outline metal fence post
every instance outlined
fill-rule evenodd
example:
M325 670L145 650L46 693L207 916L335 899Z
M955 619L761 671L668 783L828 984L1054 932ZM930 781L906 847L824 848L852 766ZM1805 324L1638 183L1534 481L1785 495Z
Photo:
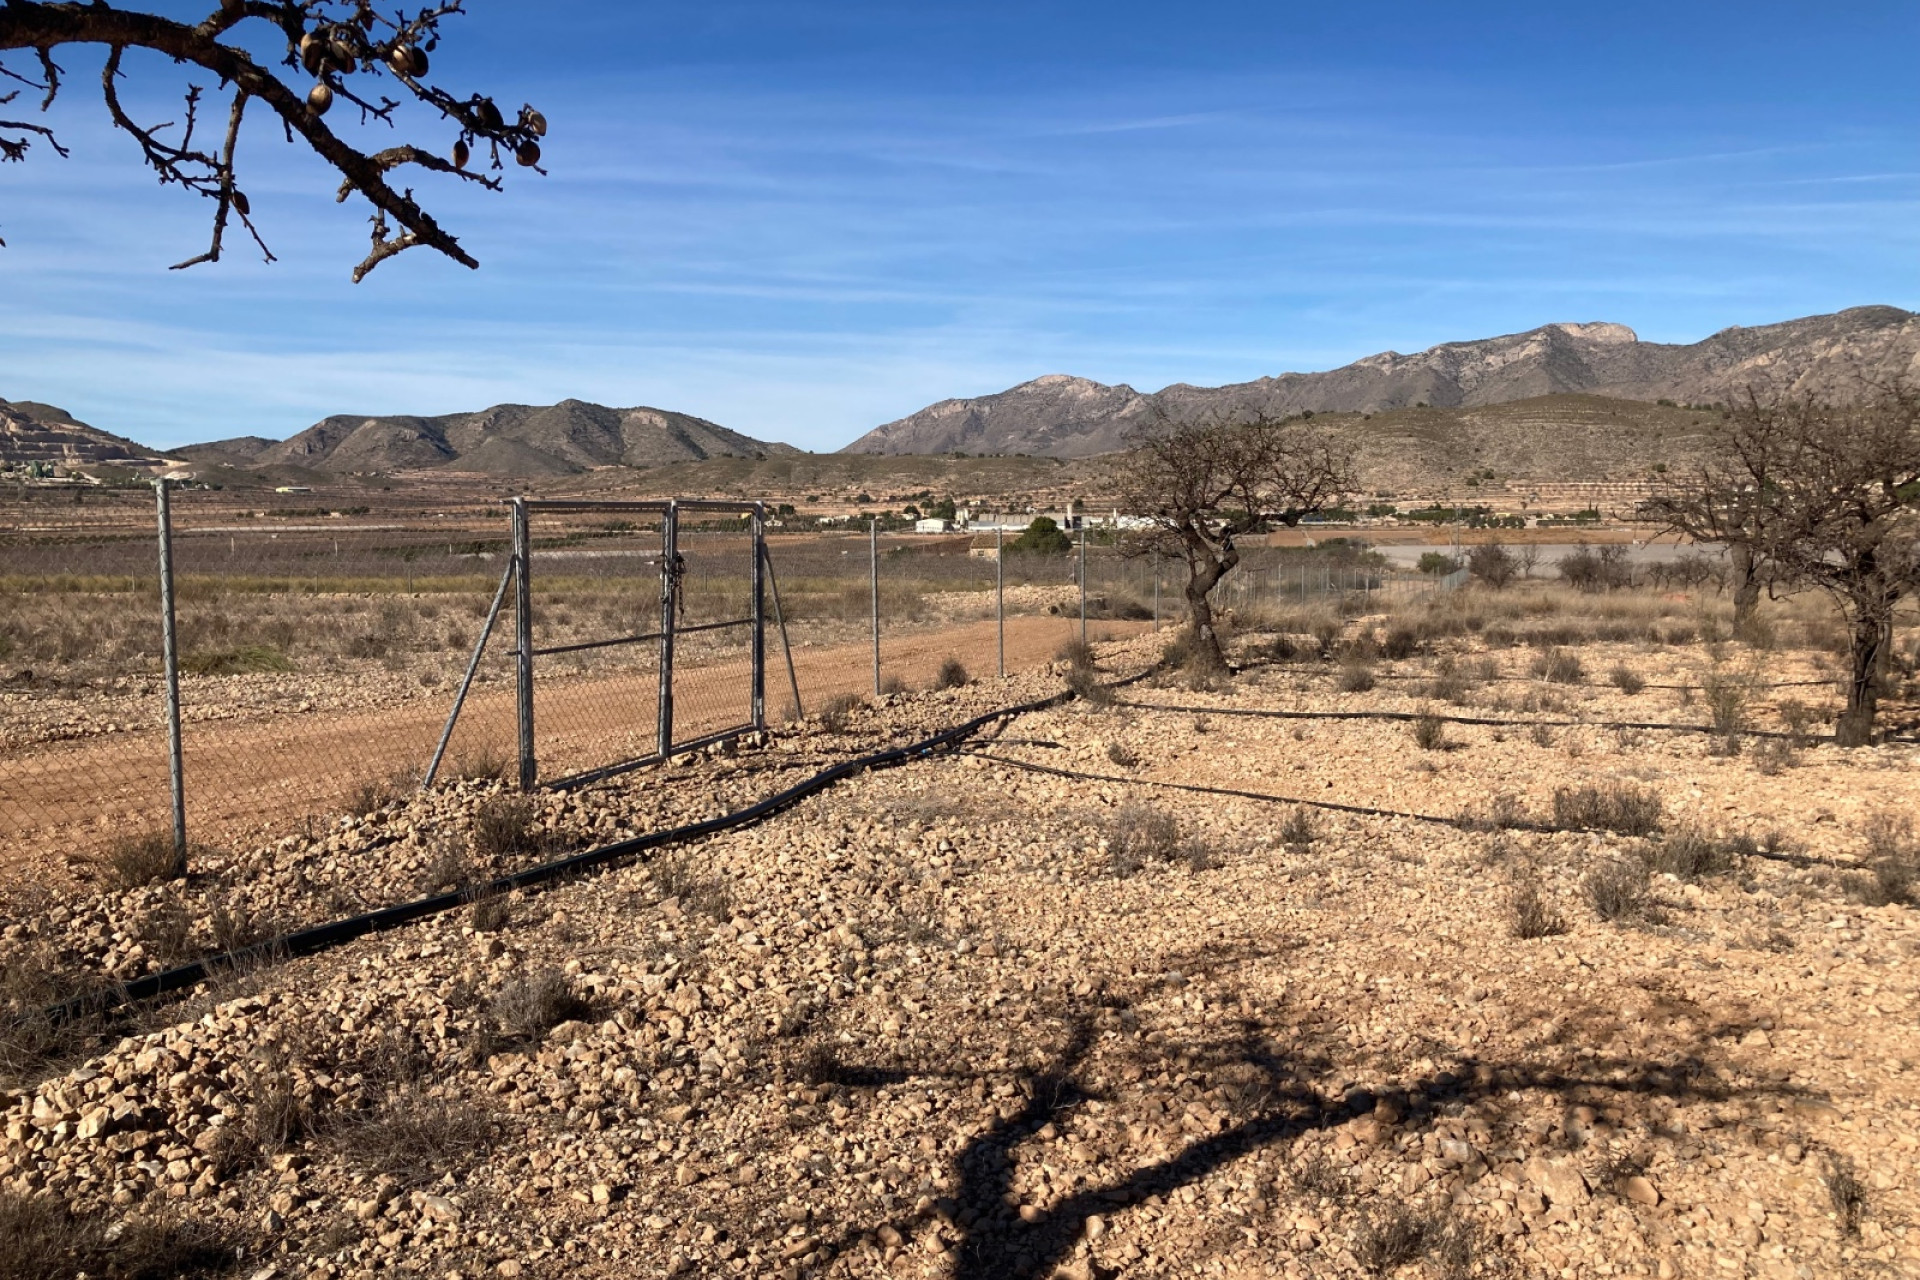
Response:
M669 502L662 519L662 544L661 623L658 718L658 754L664 759L672 753L674 729L674 661L675 629L682 565L678 551L677 532L678 507L676 499Z
M187 839L185 815L184 775L179 686L179 660L177 640L169 481L161 477L154 482L156 493L163 652L171 791L172 835L176 875L185 876L187 869Z
M519 785L522 792L532 791L537 781L535 746L533 671L533 637L530 562L530 533L528 512L523 498L514 498L512 505L513 570L515 582L516 642L515 647L518 724Z
M776 622L780 630L793 703L795 720L803 720L805 716L788 634L775 571L768 552L763 542L760 550L774 608Z
M1080 639L1083 644L1087 642L1087 551L1086 518L1083 514L1080 518L1079 572L1080 620Z
M998 674L1001 679L1006 678L1005 653L1004 568L1004 530L997 526L995 547L996 577L997 657Z
M1151 564L1153 579L1153 630L1156 634L1160 628L1161 596L1161 587L1158 555L1157 550L1152 553Z
M870 604L872 635L872 655L874 695L877 700L881 695L881 674L880 629L877 535L877 518L870 518Z
M755 502L750 518L752 534L751 605L751 721L756 729L765 729L765 628L764 624L765 558L765 517L764 504Z

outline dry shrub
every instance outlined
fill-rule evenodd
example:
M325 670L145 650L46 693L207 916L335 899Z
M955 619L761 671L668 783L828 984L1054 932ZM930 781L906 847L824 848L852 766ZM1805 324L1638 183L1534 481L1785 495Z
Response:
M1689 827L1670 833L1644 847L1644 857L1652 871L1672 875L1684 882L1733 871L1738 864L1738 853L1732 844L1718 841L1698 829Z
M557 969L547 968L531 974L523 974L510 979L490 1002L490 1015L508 1035L526 1042L537 1041L560 1023L587 1017L591 1010L588 1002L577 994L567 976Z
M1150 862L1171 860L1180 854L1182 843L1179 825L1171 816L1149 805L1135 803L1126 805L1116 811L1109 825L1108 843L1110 864L1115 874L1124 877L1138 871Z
M822 728L828 732L842 734L848 730L850 714L863 705L865 700L854 694L842 693L831 696L821 708L820 717Z
M504 793L485 798L475 811L473 822L473 844L476 852L485 857L535 853L543 847L542 834L537 824L537 808L530 798L516 794Z
M166 1280L173 1277L207 1277L227 1275L237 1270L236 1249L202 1217L190 1220L166 1215L142 1216L111 1223L96 1215L74 1212L70 1206L51 1196L27 1195L10 1189L0 1190L0 1272L9 1280L67 1280L80 1275L96 1280Z
M1139 756L1121 741L1109 742L1106 753L1109 761L1122 768L1132 768L1137 766L1140 762Z
M472 880L474 869L471 862L461 849L449 842L438 843L419 880L419 890L429 895L444 891L457 891L462 889ZM476 817L476 846L481 842L480 819ZM491 839L499 833L490 830L486 838Z
M81 1057L91 1048L105 1021L101 1015L110 992L95 979L67 971L50 946L36 944L0 953L0 1084L33 1082L55 1066Z
M1612 668L1609 674L1609 680L1618 689L1629 696L1638 695L1646 686L1646 680L1622 663Z
M1479 684L1474 672L1458 665L1449 659L1441 662L1433 680L1428 683L1425 693L1427 697L1437 699L1458 706L1468 705Z
M472 781L492 781L504 779L507 774L509 762L505 755L493 746L482 746L462 756L455 768L455 775L460 779Z
M1396 1203L1363 1212L1353 1248L1354 1257L1366 1271L1376 1276L1384 1276L1425 1257L1440 1239L1443 1229L1441 1221L1435 1216L1416 1212Z
M189 653L180 658L180 668L183 672L199 675L222 675L293 671L294 663L278 649L263 644L226 649Z
M908 692L908 688L903 678L897 675L887 675L881 682L880 691L881 696L895 696L902 695Z
M1883 812L1872 816L1866 827L1868 876L1852 878L1849 884L1850 895L1867 905L1920 905L1920 842L1916 842L1912 820L1908 815Z
M1793 747L1800 748L1808 745L1808 731L1816 720L1815 712L1800 700L1789 698L1778 703L1777 712L1790 737L1789 742Z
M176 853L171 833L155 831L126 836L115 841L107 850L102 860L102 868L109 886L123 890L179 878L186 873L185 859Z
M1304 806L1295 806L1290 812L1280 829L1280 837L1286 845L1297 850L1304 850L1318 838L1319 833L1311 811Z
M477 933L497 932L511 921L512 906L509 894L496 889L479 889L470 894L468 898L470 905L470 927Z
M1066 687L1077 697L1096 707L1108 706L1115 700L1112 691L1100 680L1092 647L1085 641L1075 638L1067 642L1057 653L1056 658L1069 664L1065 679Z
M1598 917L1606 921L1636 920L1645 914L1647 906L1647 872L1644 865L1634 865L1621 861L1609 861L1588 871L1582 882L1583 893Z
M1868 1202L1868 1188L1854 1171L1852 1165L1844 1155L1833 1153L1830 1157L1822 1179L1834 1212L1840 1220L1843 1234L1849 1238L1858 1235Z
M1547 899L1537 879L1530 874L1516 879L1511 889L1509 902L1510 916L1509 924L1512 935L1520 939L1535 939L1567 933L1566 922Z
M1747 709L1753 694L1753 680L1750 675L1717 668L1709 672L1701 687L1715 734L1731 743L1747 726Z
M1423 750L1431 751L1436 750L1444 751L1450 749L1453 745L1446 736L1446 728L1444 722L1437 716L1429 712L1423 712L1412 721L1412 735L1417 745Z
M1361 693L1373 690L1377 683L1371 664L1363 658L1350 657L1342 661L1335 685L1339 691L1347 693Z
M1606 830L1629 836L1646 836L1658 828L1663 812L1663 803L1656 793L1627 782L1611 781L1603 783L1557 788L1553 799L1554 823L1563 829L1580 830Z
M1580 683L1584 676L1584 666L1576 655L1556 645L1546 649L1535 658L1530 669L1534 677L1556 683L1571 684Z
M225 953L253 946L273 936L278 929L271 920L255 916L245 901L237 896L225 896L212 901L209 917L212 940L216 950Z
M966 667L955 657L949 655L941 663L935 681L934 688L944 690L963 688L972 682Z
M334 1124L330 1137L343 1156L371 1172L393 1178L401 1189L422 1186L443 1177L467 1158L491 1148L498 1134L492 1116L465 1099L452 1102L438 1098L414 1084L387 1095L372 1111L348 1117Z
M1756 771L1765 776L1775 776L1800 764L1798 756L1790 740L1778 738L1769 738L1755 747L1750 754Z
M688 854L661 859L652 867L652 879L654 886L664 899L671 898L677 900L683 912L706 917L722 923L733 916L733 900L731 891L723 880L702 873Z
M1390 628L1381 644L1381 654L1389 660L1402 660L1412 656L1420 650L1420 634L1413 628L1404 624L1399 624Z

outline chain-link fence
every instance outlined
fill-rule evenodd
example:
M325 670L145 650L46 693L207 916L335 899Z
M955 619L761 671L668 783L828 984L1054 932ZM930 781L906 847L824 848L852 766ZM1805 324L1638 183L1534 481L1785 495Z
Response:
M1064 552L1016 554L1012 530L945 534L771 530L757 557L754 504L687 504L668 531L664 504L529 504L526 536L530 714L538 780L559 780L658 755L664 714L674 749L761 722L783 720L849 698L1037 669L1084 633L1095 642L1173 626L1182 614L1182 565L1125 553L1109 530L1078 531ZM518 588L510 520L499 504L422 511L418 500L383 510L321 510L297 493L245 500L201 490L171 494L183 763L189 836L206 845L283 831L372 805L420 782L433 760L445 776L516 776L523 751ZM171 813L156 519L152 496L135 492L96 500L86 512L29 512L0 526L0 845L62 854L95 851L121 835L166 831ZM1434 583L1348 548L1253 548L1215 596L1227 614L1333 607L1356 613ZM672 677L662 695L663 602L673 600Z

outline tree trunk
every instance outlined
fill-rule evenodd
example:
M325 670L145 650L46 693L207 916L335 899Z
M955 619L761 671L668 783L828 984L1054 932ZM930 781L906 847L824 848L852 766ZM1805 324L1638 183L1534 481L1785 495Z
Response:
M1229 570L1238 562L1237 551L1229 547L1224 556L1216 556L1211 547L1190 548L1188 559L1190 572L1185 591L1196 654L1201 662L1222 668L1226 665L1218 634L1210 595Z
M1855 617L1852 628L1850 652L1850 672L1846 707L1836 723L1835 742L1840 747L1855 747L1871 745L1881 678L1880 671L1890 625L1889 619L1864 612Z
M1744 632L1752 621L1760 596L1760 587L1752 546L1735 542L1730 548L1732 565L1733 595L1733 627L1736 634Z

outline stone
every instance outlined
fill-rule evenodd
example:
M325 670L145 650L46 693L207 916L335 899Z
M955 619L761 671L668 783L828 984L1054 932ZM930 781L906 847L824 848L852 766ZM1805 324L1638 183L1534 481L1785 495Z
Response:
M1642 1175L1635 1175L1626 1179L1623 1185L1625 1196L1633 1202L1650 1207L1659 1205L1660 1197L1658 1191L1650 1179Z
M1540 1155L1534 1155L1525 1162L1522 1171L1530 1183L1553 1205L1567 1207L1588 1202L1589 1192L1586 1183L1578 1168L1568 1162L1550 1160Z
M505 1259L496 1264L494 1270L499 1276L511 1278L523 1275L523 1266L519 1261L512 1259Z

